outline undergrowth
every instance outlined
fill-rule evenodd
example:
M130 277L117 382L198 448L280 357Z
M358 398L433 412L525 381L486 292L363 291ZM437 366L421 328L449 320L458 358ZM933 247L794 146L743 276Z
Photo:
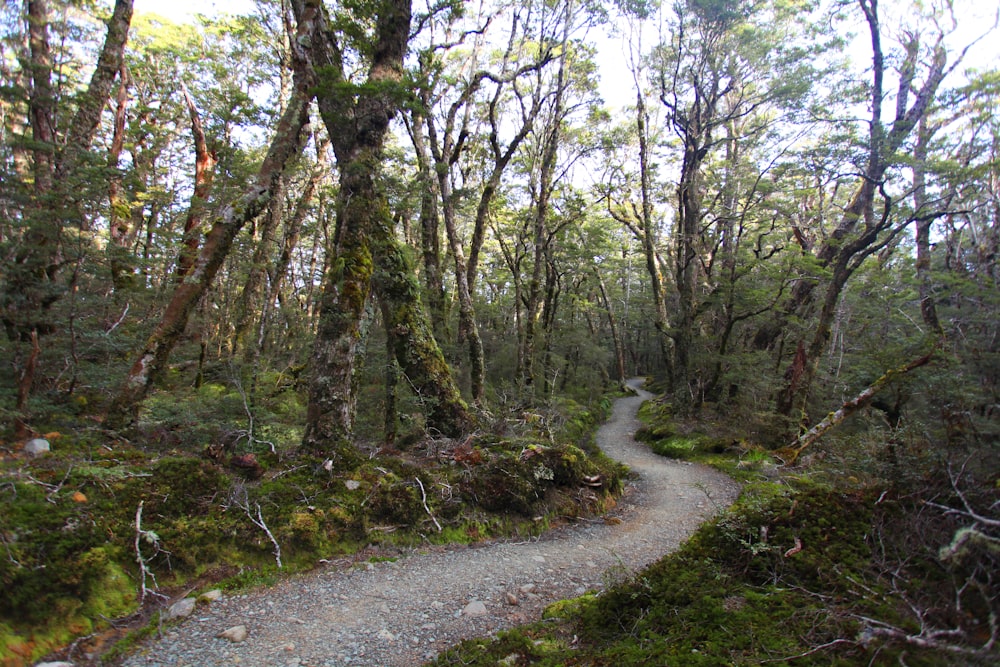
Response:
M650 401L641 410L647 424L641 436L663 455L711 463L746 481L738 502L715 520L702 526L679 550L606 590L550 605L543 621L504 632L494 640L468 640L440 656L432 665L640 666L755 665L993 665L1000 661L998 646L1000 543L995 512L1000 503L998 470L966 452L950 452L953 464L918 444L837 441L817 454L809 468L780 469L766 449L719 433L719 427L701 423L702 432L673 423L666 405Z
M245 421L221 419L245 404L239 391L211 384L164 401L153 398L137 430L126 441L92 429L47 433L53 451L34 459L7 447L0 461L0 661L6 667L27 664L82 637L81 642L53 656L76 658L106 640L101 633L111 624L139 626L174 594L210 585L233 590L269 584L286 573L305 570L335 558L393 558L401 549L512 536L533 536L554 523L601 512L615 503L626 470L598 453L589 438L611 405L608 399L587 407L567 400L546 410L514 415L463 441L410 437L406 451L361 447L356 462L349 466L297 453L298 432L282 424L299 417L289 394L276 394L270 404L254 408L271 422L256 420L252 432ZM599 487L583 482L600 478Z

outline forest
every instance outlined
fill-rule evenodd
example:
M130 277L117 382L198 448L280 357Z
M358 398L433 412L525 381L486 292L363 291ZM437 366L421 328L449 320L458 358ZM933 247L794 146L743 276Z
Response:
M629 377L644 376L659 397L643 407L643 436L659 454L721 466L747 486L739 504L658 570L676 583L717 554L720 571L760 595L797 595L817 616L774 616L794 637L765 653L824 664L992 664L1000 639L1000 70L996 69L997 15L972 2L847 0L439 0L255 0L254 11L178 23L134 9L132 0L23 0L0 8L0 364L0 660L14 666L110 631L121 648L172 588L209 580L251 587L330 555L423 539L441 543L532 533L561 517L589 516L612 507L628 472L596 451L590 436ZM537 654L524 664L626 664L642 633L610 638L600 619L614 613L648 623L667 594L643 577L579 607L574 633L592 642L592 658ZM827 544L834 564L792 559L767 545L767 525ZM712 664L760 664L765 649L721 647ZM528 634L507 637L482 665L506 656Z

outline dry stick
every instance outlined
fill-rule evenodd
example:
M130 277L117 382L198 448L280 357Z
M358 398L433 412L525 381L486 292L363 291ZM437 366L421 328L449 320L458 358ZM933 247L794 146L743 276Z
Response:
M159 540L155 533L142 529L141 524L144 501L141 500L137 507L135 518L135 530L134 547L136 555L136 561L139 565L140 571L141 583L138 602L141 608L147 593L163 596L152 589L147 588L146 584L147 576L153 581L154 586L158 586L154 574L149 568L146 560L143 556L141 550L141 539L145 537L156 545Z
M420 488L422 496L422 503L425 510L432 520L437 528L438 532L442 532L442 528L438 521L431 512L427 504L427 498L425 490L421 480L417 477L414 477Z
M256 519L250 511L249 500L242 507L246 514L253 524L263 530L270 540L274 547L274 554L278 568L280 569L283 567L281 559L281 550L280 545L264 521L260 504L255 502L255 507L257 514Z

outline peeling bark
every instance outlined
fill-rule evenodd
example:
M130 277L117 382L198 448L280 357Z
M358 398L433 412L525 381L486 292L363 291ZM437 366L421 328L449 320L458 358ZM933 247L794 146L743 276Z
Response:
M194 190L184 224L182 244L175 275L177 281L183 280L193 267L198 253L201 237L205 208L211 189L214 173L214 168L218 161L215 152L209 149L200 116L196 106L186 87L182 83L182 89L187 107L188 107L195 150L195 169Z

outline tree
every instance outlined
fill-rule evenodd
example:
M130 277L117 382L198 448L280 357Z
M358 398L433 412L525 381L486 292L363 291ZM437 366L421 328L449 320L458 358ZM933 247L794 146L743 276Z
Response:
M50 308L62 295L63 290L59 282L61 270L69 262L64 245L67 232L86 229L88 225L80 199L73 190L85 181L81 171L100 122L101 115L121 66L133 9L131 0L117 0L108 24L108 30L89 84L78 97L75 110L64 127L60 121L60 100L54 79L52 52L49 37L50 13L48 0L29 0L26 4L29 50L30 90L28 108L32 147L33 204L26 213L27 226L17 243L12 260L4 266L2 292L3 321L9 340L29 343L31 347L18 370L18 394L15 409L23 415L34 382L40 351L40 337L53 332L57 325L47 319Z
M403 60L409 40L411 5L407 1L385 0L374 7L372 35L361 29L366 16L338 17L356 23L362 41L351 45L351 32L339 36L326 17L324 8L312 0L292 3L301 30L308 30L309 64L318 79L317 102L332 143L340 178L334 247L335 259L325 278L318 331L314 345L304 448L318 453L348 456L356 406L355 375L360 346L366 337L373 286L387 316L386 327L398 340L394 348L400 365L428 406L429 425L447 435L457 435L470 425L470 416L430 331L421 306L419 286L395 236L393 218L378 180L389 123L402 103ZM345 47L353 46L368 59L366 79L359 85L349 80L345 67Z
M115 398L108 409L105 422L110 428L123 428L135 420L139 404L154 383L163 372L170 353L183 333L191 315L214 280L240 230L263 211L274 196L289 162L301 152L305 128L308 123L309 90L314 82L305 65L305 58L299 47L294 57L295 73L292 96L276 128L269 148L255 180L238 201L223 207L215 216L212 224L190 269L176 286L159 323L136 358ZM306 34L300 31L297 38Z
M787 376L789 381L778 399L778 411L787 415L802 414L824 350L829 339L838 301L849 278L870 255L888 246L907 225L895 219L893 198L886 188L887 172L897 159L906 140L928 110L942 81L963 60L961 55L949 67L947 53L943 45L945 33L938 27L934 43L929 49L930 61L919 88L915 88L922 52L921 36L915 32L909 35L903 45L903 58L900 66L894 118L887 127L883 118L884 85L887 63L882 44L882 35L877 0L859 0L859 5L869 29L872 51L871 113L863 174L843 212L840 221L827 240L816 249L815 256L819 263L829 274L815 327L808 345L799 344L799 351ZM796 286L785 309L786 313L799 313L811 303L816 282L806 280ZM881 210L876 210L876 198L881 198Z

